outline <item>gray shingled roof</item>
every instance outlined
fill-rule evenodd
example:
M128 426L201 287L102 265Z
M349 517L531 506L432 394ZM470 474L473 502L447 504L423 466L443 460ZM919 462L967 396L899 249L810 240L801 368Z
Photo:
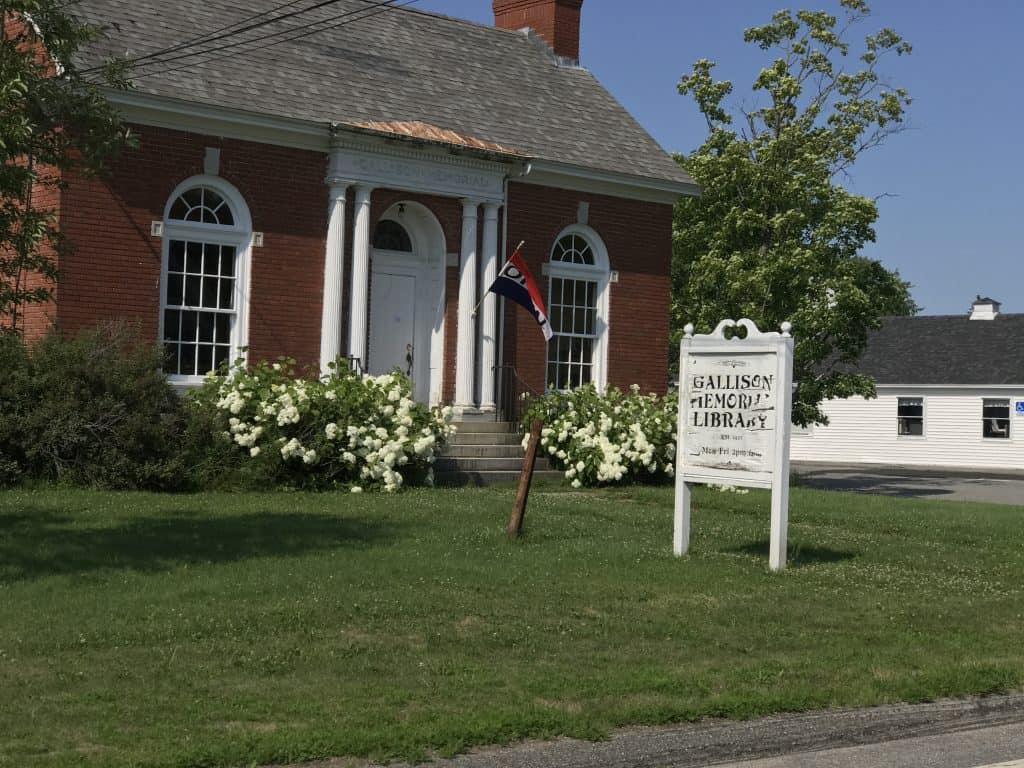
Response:
M259 113L325 123L382 120L423 121L481 139L513 147L532 157L583 167L687 184L693 181L586 69L557 65L547 48L523 34L411 9L392 9L367 16L368 0L339 0L324 8L222 41L224 46L293 26L299 31L333 18L335 24L358 17L340 15L362 9L363 19L258 51L256 42L157 66L139 65L132 79L138 92ZM80 0L73 8L83 19L109 27L108 36L85 52L86 66L113 54L139 57L279 7L281 0L182 0L172 3L161 0Z
M1024 385L1024 314L1000 314L993 320L969 320L966 314L951 316L888 317L881 328L870 335L867 350L857 367L860 372L873 376L879 384L972 385Z

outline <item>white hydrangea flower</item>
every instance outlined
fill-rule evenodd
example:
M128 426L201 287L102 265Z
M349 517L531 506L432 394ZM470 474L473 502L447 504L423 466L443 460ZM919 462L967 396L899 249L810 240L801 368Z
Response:
M277 424L280 426L297 423L300 419L300 413L294 405L289 405L281 409L277 416Z

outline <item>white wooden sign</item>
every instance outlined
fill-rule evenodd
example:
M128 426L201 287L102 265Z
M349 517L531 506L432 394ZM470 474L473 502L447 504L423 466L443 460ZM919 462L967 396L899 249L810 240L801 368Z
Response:
M753 321L745 318L738 321L723 320L711 334L693 334L693 325L686 325L680 349L680 379L677 434L674 552L678 557L688 552L690 536L691 483L701 483L772 489L769 567L775 571L785 568L787 543L790 421L791 416L793 341L789 322L781 324L782 332L760 332Z

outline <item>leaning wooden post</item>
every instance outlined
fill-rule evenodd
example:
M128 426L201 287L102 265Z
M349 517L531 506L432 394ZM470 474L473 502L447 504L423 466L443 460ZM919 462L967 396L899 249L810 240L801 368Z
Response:
M510 539L517 539L522 531L522 526L538 448L543 421L535 418L531 423L530 432L517 489L516 497L508 525L507 534Z

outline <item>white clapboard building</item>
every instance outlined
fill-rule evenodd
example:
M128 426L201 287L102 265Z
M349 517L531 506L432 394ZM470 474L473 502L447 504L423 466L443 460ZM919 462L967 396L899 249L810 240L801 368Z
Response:
M876 378L878 398L869 400L858 397L830 400L823 407L830 424L792 430L791 453L792 461L883 465L1024 470L1024 314L1000 314L998 301L978 296L969 315L890 317L872 336L857 369Z

